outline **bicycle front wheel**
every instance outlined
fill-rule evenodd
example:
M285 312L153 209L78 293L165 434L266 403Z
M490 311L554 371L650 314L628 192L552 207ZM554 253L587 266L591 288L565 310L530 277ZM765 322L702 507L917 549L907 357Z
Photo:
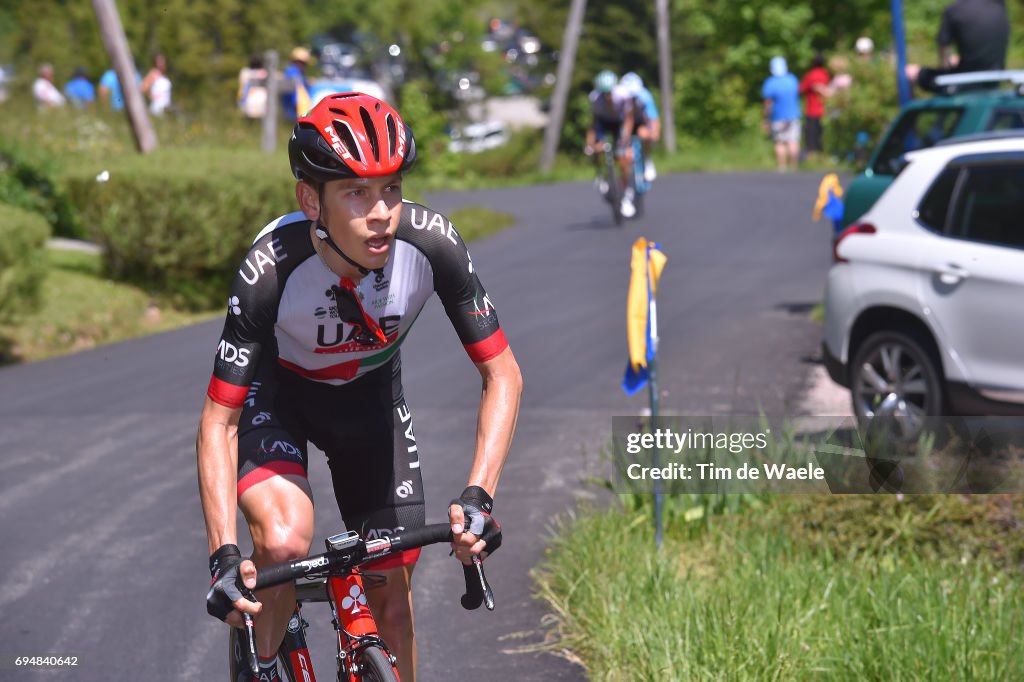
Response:
M606 198L610 205L614 223L618 226L622 226L623 217L621 211L621 195L618 181L615 170L615 160L613 152L604 152L608 155L606 163L606 180L608 184L608 191Z
M358 679L364 682L400 682L387 654L380 647L372 646L363 650L358 659L358 666L359 670Z

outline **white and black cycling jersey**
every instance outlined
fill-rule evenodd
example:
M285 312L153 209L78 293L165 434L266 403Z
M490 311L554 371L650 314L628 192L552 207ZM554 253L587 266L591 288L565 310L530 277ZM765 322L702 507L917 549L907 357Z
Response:
M621 125L625 120L627 115L632 109L632 99L627 90L617 85L612 91L609 98L604 96L596 90L590 91L589 98L592 116L598 121L607 126Z
M228 408L241 406L260 362L272 357L280 366L304 378L333 385L344 384L386 364L397 351L432 292L436 292L471 360L481 363L498 355L508 346L492 304L478 278L465 244L447 217L414 202L403 202L401 218L386 267L365 276L354 288L365 314L378 323L387 340L364 346L356 337L364 329L341 319L334 297L340 279L317 255L310 233L311 223L300 211L281 216L262 229L242 262L232 285L224 328L218 345L208 396Z

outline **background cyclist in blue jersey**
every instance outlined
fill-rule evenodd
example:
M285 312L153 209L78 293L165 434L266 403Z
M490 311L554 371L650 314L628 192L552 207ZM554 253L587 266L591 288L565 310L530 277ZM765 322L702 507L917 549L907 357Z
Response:
M254 614L261 682L279 679L274 659L296 604L293 584L260 591L257 605L242 598L239 583L252 587L259 567L308 555L313 535L313 498L307 475L310 442L326 453L336 498L346 527L372 539L424 525L425 510L420 467L430 465L415 437L411 413L402 394L400 345L428 299L436 293L482 380L476 442L464 490L448 507L456 557L467 565L473 555L494 552L501 544L500 527L489 512L517 419L522 383L520 371L461 236L445 216L402 198L402 176L416 160L416 141L398 113L383 101L360 93L330 94L297 122L288 147L299 211L276 218L258 234L233 283L197 436L199 486L209 544L212 582L206 601L209 613L237 627L242 625L242 612ZM368 565L371 572L386 576L386 584L367 589L367 597L384 638L398 658L401 680L414 680L416 656L410 586L418 549ZM244 513L254 545L252 561L243 558L237 545L236 508ZM244 671L247 652L238 651L238 668Z
M656 171L651 154L652 144L660 138L661 124L658 109L653 94L645 87L641 77L634 72L628 72L622 76L620 84L633 99L634 121L634 133L641 141L643 156L645 161L644 178L647 182L652 182L656 177Z

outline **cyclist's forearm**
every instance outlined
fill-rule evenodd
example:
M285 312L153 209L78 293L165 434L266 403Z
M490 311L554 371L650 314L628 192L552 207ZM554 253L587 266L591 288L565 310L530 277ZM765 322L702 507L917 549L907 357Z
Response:
M211 553L224 544L237 544L236 512L237 508L237 420L218 418L205 408L197 436L197 461L200 495Z
M506 348L498 357L478 365L483 380L474 459L467 484L479 486L494 496L503 466L508 453L516 426L523 383L519 368L510 349Z

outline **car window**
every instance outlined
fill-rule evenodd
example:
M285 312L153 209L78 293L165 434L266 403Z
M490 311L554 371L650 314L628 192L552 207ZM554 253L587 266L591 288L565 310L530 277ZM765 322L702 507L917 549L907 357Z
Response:
M1024 129L1024 110L1016 109L1005 109L1003 110L997 110L994 114L988 128L996 131L1001 130Z
M973 167L967 170L967 176L959 191L949 234L955 237L1024 249L1024 162Z
M960 168L948 168L937 178L925 195L918 209L917 219L925 226L937 232L943 232L945 228L951 199L960 173Z
M897 122L892 132L885 142L873 167L874 173L886 175L897 175L901 167L900 159L905 153L932 146L938 142L951 136L963 114L963 109L947 107L912 110L905 113Z

